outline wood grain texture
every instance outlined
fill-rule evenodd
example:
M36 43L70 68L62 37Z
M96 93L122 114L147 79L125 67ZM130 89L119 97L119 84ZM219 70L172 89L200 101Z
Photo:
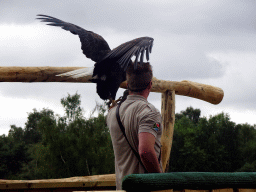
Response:
M168 90L164 93L162 93L162 102L161 100L162 105L161 107L162 121L163 129L161 138L162 162L163 171L166 172L168 171L169 167L169 161L171 149L173 138L174 127L175 119L175 91L170 91Z
M60 74L74 70L84 68L82 67L0 67L0 82L60 82L86 83L91 82L88 80L92 77L89 76L85 78L78 78L76 79L68 77L61 77L56 75ZM209 85L202 84L185 80L180 82L174 81L170 81L160 80L156 78L153 78L153 83L152 92L159 92L163 93L168 90L174 90L177 95L181 95L199 99L214 104L218 104L222 101L224 94L223 89ZM126 88L126 82L123 82L120 87L122 88Z
M77 188L90 187L94 188L101 187L116 186L115 179L116 181L115 174L109 174L107 175L100 175L75 177L60 179L52 179L32 180L0 180L0 189L30 189L55 188Z
M185 80L180 82L174 81L172 81L160 80L154 77L152 83L153 81L153 85L151 91L154 92L158 92L163 93L168 90L175 91L175 94L178 95L186 96L199 99L214 104L219 104L222 100L224 96L224 91L220 88L209 85L197 83L195 82ZM124 88L128 88L126 86L126 82L123 82L120 87Z
M68 77L64 77L56 76L57 75L74 70L83 68L85 67L49 67L45 66L47 67L0 67L0 82L73 82L77 83L79 82L83 83L85 82L89 82L90 77L76 79Z

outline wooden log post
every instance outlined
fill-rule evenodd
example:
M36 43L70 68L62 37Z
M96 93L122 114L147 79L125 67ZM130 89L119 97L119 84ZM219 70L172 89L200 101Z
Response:
M161 111L162 115L162 119L163 129L161 138L161 142L162 148L161 147L162 153L162 167L164 172L167 172L169 168L169 161L171 149L173 138L174 127L175 119L175 91L173 91L167 90L166 92L162 93Z
M78 69L85 68L83 67L0 67L0 82L58 82L62 82L85 83L90 83L89 79L92 78L89 76L75 79L73 78L62 76L56 76L56 75ZM213 104L218 104L222 101L224 94L223 90L217 87L212 86L189 81L186 80L181 82L160 80L154 77L153 82L152 92L159 92L163 93L168 90L175 90L175 94L179 95L188 96L194 98L200 99ZM124 82L119 86L122 88L126 88L126 82Z

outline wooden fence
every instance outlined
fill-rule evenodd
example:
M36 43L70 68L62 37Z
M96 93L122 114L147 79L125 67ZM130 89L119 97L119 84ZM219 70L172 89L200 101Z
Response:
M153 80L152 92L160 92L162 95L162 99L161 110L163 122L163 133L161 138L162 150L162 163L164 171L168 169L168 163L172 144L175 119L175 95L181 95L199 99L214 104L218 104L222 101L224 94L223 89L209 85L202 84L185 80L180 82L160 80L154 77ZM74 79L69 77L57 76L56 75L81 68L83 67L0 67L0 82L23 82L27 83L42 82L53 82L76 83L89 83L90 77ZM33 186L37 189L39 189L41 185L48 186L52 188L64 186L64 182L67 186L71 185L77 188L82 187L91 187L95 185L95 182L90 181L98 176L91 176L93 177L84 177L55 180L28 181L7 181L11 184L2 185L0 180L0 189L8 189L8 187L20 186L20 189L27 189ZM114 187L114 175L109 175L105 176L99 176L97 177L107 179L104 181L97 181L97 186L102 185L98 183L105 183L102 187L108 189ZM126 88L126 84L124 81L120 87L122 88ZM107 186L104 185L107 183Z
M256 173L185 173L174 172L174 173L143 174L127 175L123 181L123 191L138 191L145 192L143 191L174 192L256 192ZM17 192L19 191L24 192L58 192L62 191L66 192L81 191L115 191L115 174L110 174L108 175L98 175L92 176L76 177L61 179L31 180L0 180L0 191Z

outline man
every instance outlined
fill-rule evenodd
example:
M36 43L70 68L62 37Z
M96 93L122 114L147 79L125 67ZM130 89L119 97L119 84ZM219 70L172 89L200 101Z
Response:
M151 65L147 63L138 64L137 68L135 71L133 64L128 67L126 74L127 82L127 86L129 90L129 94L126 100L121 105L119 111L120 119L125 131L127 141L119 126L116 115L116 107L110 108L107 118L107 124L110 130L115 157L115 162L116 184L117 190L121 190L121 185L123 177L129 174L142 173L162 173L162 166L160 162L161 154L161 145L160 140L162 131L161 116L158 110L151 104L147 101L152 85L152 80L153 74ZM135 153L139 154L137 158Z

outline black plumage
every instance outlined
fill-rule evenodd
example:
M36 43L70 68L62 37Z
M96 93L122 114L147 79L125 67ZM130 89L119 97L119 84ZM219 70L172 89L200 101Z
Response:
M121 83L126 80L126 76L125 72L127 68L132 61L131 58L135 55L134 67L137 68L137 62L143 63L144 52L148 61L149 59L149 52L150 54L152 49L153 43L153 38L149 37L141 37L128 42L124 43L112 50L110 48L107 42L99 35L91 31L88 31L82 28L71 23L65 22L56 18L50 16L44 15L37 15L40 17L36 18L44 22L48 22L47 25L56 26L60 27L65 30L69 31L74 34L79 36L82 45L81 48L85 56L96 62L94 66L92 77L91 81L97 84L97 92L101 99L105 100L109 99L114 100L116 96L116 93ZM80 73L79 77L88 75L88 73ZM73 76L72 73L69 73L69 75Z

